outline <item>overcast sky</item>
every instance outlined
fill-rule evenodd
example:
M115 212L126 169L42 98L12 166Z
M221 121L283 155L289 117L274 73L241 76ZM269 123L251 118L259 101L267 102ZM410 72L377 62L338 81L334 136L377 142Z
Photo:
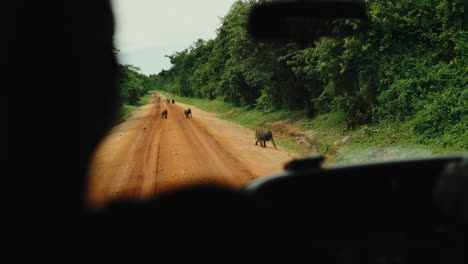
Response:
M169 61L165 56L189 47L195 41L200 38L206 40L215 38L217 29L220 25L220 18L226 15L235 0L113 0L113 6L116 23L115 45L120 51L118 55L119 63L139 66L144 74L157 74L163 69L169 69L171 65Z

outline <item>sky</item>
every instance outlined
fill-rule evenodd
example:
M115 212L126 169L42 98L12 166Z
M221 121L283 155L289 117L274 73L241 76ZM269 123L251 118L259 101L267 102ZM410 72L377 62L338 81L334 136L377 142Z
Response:
M120 64L131 64L140 68L142 73L147 75L159 73L163 69L169 69L171 65L165 55L169 55L187 48L198 39L210 40L216 37L216 29L220 27L221 23L220 19L226 15L235 0L119 0L112 0L116 26L114 43L119 50L118 59Z

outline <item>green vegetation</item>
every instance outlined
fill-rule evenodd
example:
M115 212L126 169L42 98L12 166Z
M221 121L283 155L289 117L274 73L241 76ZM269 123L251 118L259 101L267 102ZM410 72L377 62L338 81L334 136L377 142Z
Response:
M264 111L249 107L239 107L218 99L213 100L178 96L168 92L160 92L165 96L182 103L193 105L205 111L216 113L221 118L254 130L266 127L274 131L277 144L300 155L306 155L321 153L325 155L328 164L339 163L358 162L375 159L384 159L428 156L436 154L467 151L465 149L456 147L446 147L428 146L418 142L418 137L409 129L413 124L409 122L400 122L398 126L394 123L386 124L364 125L354 130L344 131L346 126L343 122L345 112L335 112L322 114L312 119L308 118L302 110L292 110Z
M122 105L120 113L120 115L124 118L128 117L131 113L138 109L138 106L126 105Z
M139 100L143 96L149 91L150 87L147 80L148 78L147 76L141 73L139 68L131 65L119 65L119 77L120 97L122 104L133 105L137 105Z
M149 104L152 98L152 94L148 93L142 97L139 98L138 102L134 105L124 104L122 105L120 115L125 118L126 117L139 108L139 106Z
M151 99L151 96L148 92L150 88L148 76L141 73L139 68L132 65L119 65L119 83L121 107L120 110L120 116L124 118L131 114L131 112L135 111L138 107L149 103Z
M201 108L215 110L234 121L252 128L275 122L295 123L301 117L304 123L298 127L315 135L309 138L312 145L338 157L338 150L336 142L347 136L359 147L371 146L420 146L442 152L450 150L468 150L468 67L466 59L468 50L468 36L465 11L466 2L462 0L366 0L366 5L369 23L347 20L337 20L331 25L336 37L317 40L305 46L289 43L261 43L250 38L246 31L248 11L257 1L236 1L223 19L215 40L198 40L189 48L168 56L172 64L170 69L148 77L147 85L153 89L163 90L182 96L213 100Z

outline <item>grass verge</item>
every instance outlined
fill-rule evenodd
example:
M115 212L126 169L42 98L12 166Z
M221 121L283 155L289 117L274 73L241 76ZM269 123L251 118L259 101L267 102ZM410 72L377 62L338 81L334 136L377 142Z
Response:
M153 97L153 92L155 91L149 91L148 93L140 98L136 105L130 105L126 104L122 105L121 109L120 110L120 116L124 119L129 118L127 117L131 116L132 112L136 111L139 107L150 103Z
M248 107L237 107L218 99L212 100L182 97L166 92L161 92L164 96L186 104L193 105L205 111L216 113L221 118L254 130L263 129L271 129L274 133L277 144L290 151L302 156L320 153L326 157L326 164L360 162L372 160L383 160L431 156L441 154L467 152L463 149L420 144L411 128L412 120L405 123L384 123L369 125L364 125L354 130L345 131L345 113L337 112L322 114L313 118L307 118L301 110L295 111L288 110L268 111L261 111Z

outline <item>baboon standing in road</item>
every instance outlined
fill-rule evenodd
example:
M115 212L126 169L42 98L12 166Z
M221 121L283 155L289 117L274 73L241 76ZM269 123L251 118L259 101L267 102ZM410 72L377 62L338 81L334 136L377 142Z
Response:
M167 119L168 113L167 109L165 109L162 113L162 117L163 119Z
M261 147L266 147L266 141L270 141L271 140L276 150L277 148L273 138L272 132L268 130L259 130L261 131L256 131L255 138L256 136L256 141L255 145L258 145L258 142L260 142Z
M191 109L189 108L185 110L184 111L186 118L192 118Z
M175 104L175 100L173 98L172 100L172 104Z

